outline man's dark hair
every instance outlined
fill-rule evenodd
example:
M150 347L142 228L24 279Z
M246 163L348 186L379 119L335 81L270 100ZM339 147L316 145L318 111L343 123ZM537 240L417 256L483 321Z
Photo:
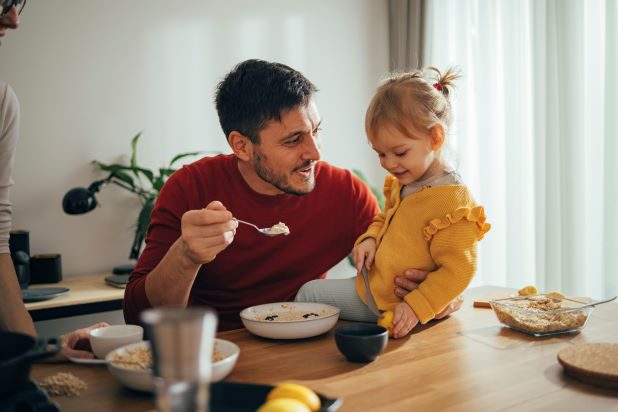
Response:
M274 119L280 122L282 113L299 105L306 105L317 88L301 73L283 64L254 59L239 63L218 85L214 96L220 124L227 139L230 133L235 130L246 136L255 144L259 144L259 133L269 120Z

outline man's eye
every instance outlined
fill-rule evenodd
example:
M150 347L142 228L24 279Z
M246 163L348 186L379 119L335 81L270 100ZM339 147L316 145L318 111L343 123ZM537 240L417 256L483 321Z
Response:
M296 137L296 138L289 140L286 143L286 145L296 145L300 143L301 141L301 137Z
M396 156L399 157L403 157L409 152L407 151L402 151L404 152L395 153Z
M385 157L385 154L383 153L377 153L378 157L381 158Z

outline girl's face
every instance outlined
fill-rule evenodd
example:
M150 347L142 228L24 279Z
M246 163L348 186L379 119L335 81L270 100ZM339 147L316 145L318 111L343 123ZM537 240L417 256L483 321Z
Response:
M378 155L382 167L399 180L401 186L430 177L437 172L436 168L430 166L439 164L436 151L442 142L436 146L435 138L432 137L432 130L419 131L415 128L409 126L407 134L402 133L399 129L391 125L383 125L378 129L376 135L369 141Z

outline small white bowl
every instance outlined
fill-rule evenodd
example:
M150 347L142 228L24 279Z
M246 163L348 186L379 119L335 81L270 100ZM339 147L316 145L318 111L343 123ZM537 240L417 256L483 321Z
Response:
M132 369L123 367L118 364L110 363L107 366L110 372L120 383L129 388L140 391L151 392L155 392L154 380L151 369ZM237 361L239 355L240 349L235 343L225 340L216 338L215 341L215 347L217 351L224 358L212 364L212 375L211 382L216 382L225 378L233 369ZM124 356L127 351L139 348L144 348L150 350L150 342L144 341L138 343L127 345L110 352L106 357L106 361L114 360L115 355Z
M89 334L90 342L93 352L97 358L104 359L109 352L115 349L132 343L136 343L143 340L143 327L136 325L112 325L91 330Z
M331 305L303 302L277 302L249 307L241 311L240 316L243 323L247 330L256 335L267 338L278 339L297 339L315 336L325 333L335 326L339 317L340 309ZM277 320L288 317L291 313L299 314L300 319L286 320ZM273 317L273 320L266 320L267 317ZM303 318L303 314L308 316Z
M218 382L225 378L233 369L237 361L241 349L235 343L225 340L216 338L215 341L215 349L223 358L220 360L213 363L212 368L212 373L211 382Z
M151 373L151 369L131 369L127 367L121 367L119 364L109 363L107 367L111 374L122 384L129 388L140 391L149 392L154 392L155 389L153 377ZM150 341L143 341L141 342L131 344L118 348L107 354L105 358L107 361L111 361L115 359L116 355L123 356L129 351L133 351L139 348L142 348L150 350Z

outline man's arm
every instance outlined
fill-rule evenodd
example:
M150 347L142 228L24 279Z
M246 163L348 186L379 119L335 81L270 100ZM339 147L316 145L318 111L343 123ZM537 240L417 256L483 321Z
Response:
M32 320L23 303L20 289L12 260L9 254L4 253L0 255L0 329L23 333L35 336L36 334Z
M233 240L238 223L232 219L232 215L219 201L213 201L205 209L189 211L183 214L181 222L181 235L173 244L156 267L147 276L145 282L146 297L153 306L172 304L187 306L190 291L201 265L208 263L215 259L217 254L226 248Z

